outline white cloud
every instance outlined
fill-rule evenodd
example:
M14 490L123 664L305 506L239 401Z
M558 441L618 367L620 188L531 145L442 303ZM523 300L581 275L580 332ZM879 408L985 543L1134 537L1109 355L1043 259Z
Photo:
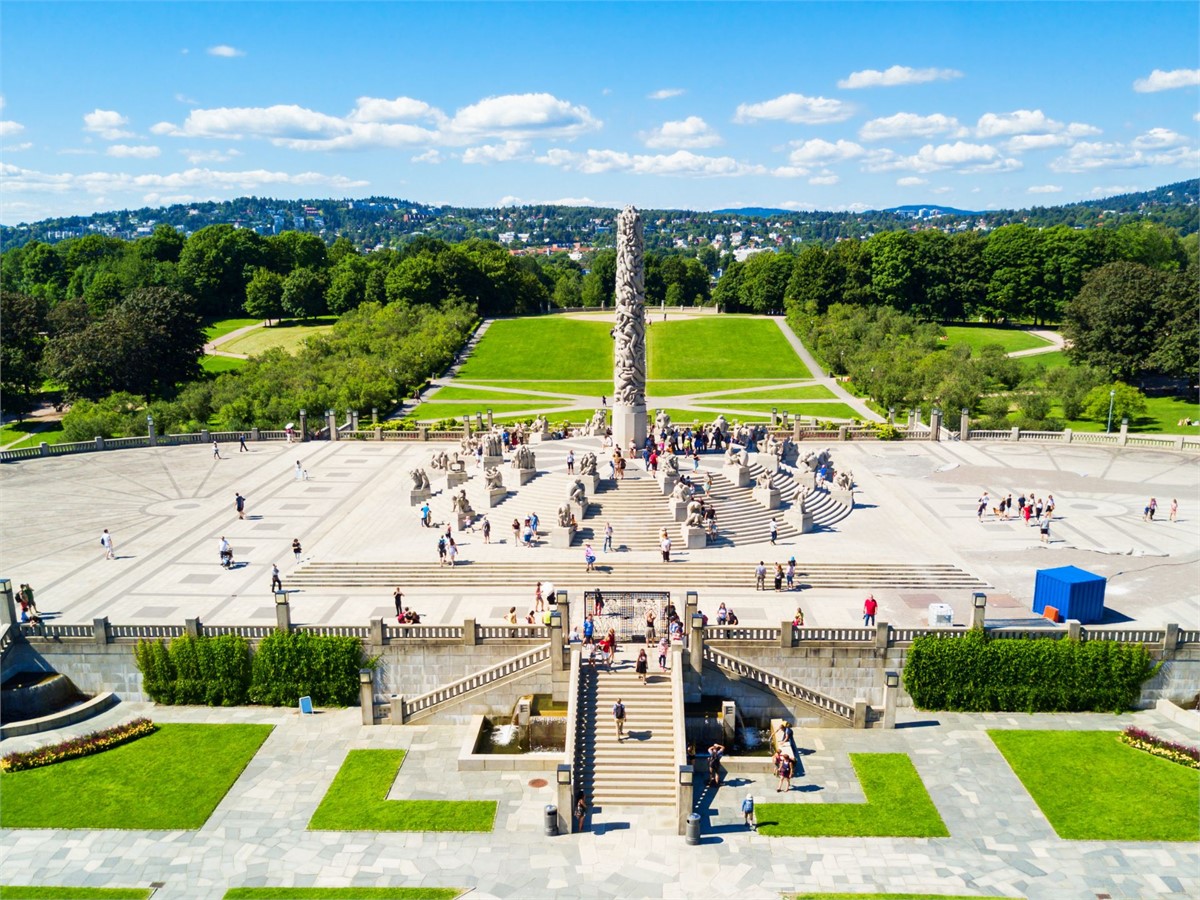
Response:
M465 135L486 135L516 138L537 136L546 137L573 137L599 128L602 123L594 118L586 107L571 104L548 93L529 93L490 97L458 110L447 128L450 132Z
M1089 193L1094 196L1115 196L1135 192L1143 189L1139 186L1135 185L1112 185L1108 186L1097 186L1092 188Z
M482 145L466 149L462 155L462 162L466 164L486 164L526 159L531 158L530 144L524 141L510 140L498 145Z
M965 137L968 133L955 117L938 114L923 116L911 113L900 112L891 116L873 119L867 122L860 128L859 135L863 140L903 139L917 137L927 138L942 134L954 137Z
M1008 152L1017 153L1070 145L1073 141L1067 134L1030 134L1016 135L1005 142L1005 147Z
M1132 146L1140 150L1165 148L1187 143L1188 139L1182 135L1169 129L1158 127L1150 130L1146 133L1135 138L1132 142Z
M673 98L684 94L686 90L677 88L663 88L655 91L647 95L647 99L659 101Z
M919 186L928 184L928 180L917 176L907 176L899 178L896 182L898 186L907 187Z
M690 116L680 121L669 121L660 126L638 135L648 148L654 149L703 149L721 143L721 137L699 116Z
M821 139L812 139L804 142L793 142L794 148L789 155L789 162L796 166L819 165L861 157L866 152L862 146L856 143L839 139L835 144Z
M1019 109L1009 113L985 113L978 121L976 128L976 136L983 138L1023 134L1041 134L1058 133L1067 128L1064 124L1049 118L1040 110Z
M173 173L136 175L112 172L68 173L45 173L0 162L0 175L5 181L6 190L16 193L64 193L82 191L91 194L154 190L178 191L183 190L226 190L253 191L279 186L321 187L343 189L367 186L369 182L314 172L290 173L260 169L237 172L195 168Z
M954 189L948 186L940 186L932 189L932 193L939 195L949 193Z
M392 99L364 97L357 98L355 109L347 115L346 120L353 122L375 123L409 119L430 118L443 122L446 118L441 111L422 101L403 96Z
M178 102L187 105L197 105L197 101L180 92L174 93L174 99Z
M752 123L762 120L779 120L800 124L822 124L844 121L854 114L854 107L840 100L821 97L811 97L795 93L790 93L759 103L738 105L734 121L743 124Z
M226 162L243 154L239 150L231 148L227 150L186 150L182 151L188 162L194 165L210 162Z
M96 109L92 112L84 115L84 130L93 133L106 140L116 140L135 136L131 132L124 130L124 126L129 125L129 119L116 111Z
M424 152L411 157L410 161L414 163L439 164L443 161L438 149L434 148L430 148Z
M5 138L13 136L24 131L24 125L15 121L6 120L0 122L0 138Z
M245 56L245 51L236 48L229 45L222 44L213 46L208 48L207 53L213 56L225 58L232 58Z
M1134 91L1143 93L1196 86L1200 85L1200 69L1177 69L1169 71L1154 69L1148 77L1135 80L1133 84Z
M812 177L807 181L811 185L837 185L840 181L840 176L830 173Z
M903 156L890 150L874 151L867 156L863 168L869 172L909 171L924 173L953 169L963 174L1012 171L1023 167L1017 159L1005 158L992 146L959 141L952 144L924 145L915 155Z
M1088 124L1072 122L1066 128L1065 133L1072 138L1077 138L1102 134L1102 129Z
M1052 171L1076 173L1108 168L1132 168L1186 166L1200 166L1200 152L1192 147L1182 146L1156 152L1136 148L1115 142L1080 142L1070 147L1065 154L1052 161L1048 166Z
M1031 186L1027 189L1027 193L1040 194L1060 193L1063 189L1062 186L1046 184L1047 185L1041 185Z
M786 178L805 177L811 175L811 168L800 166L780 166L771 170L771 174L776 177Z
M855 89L873 87L885 87L918 84L941 80L950 80L963 77L963 73L953 69L926 68L916 69L905 66L894 65L883 71L868 69L854 72L846 78L838 81L838 87L844 89Z
M116 144L108 146L106 155L117 158L125 158L148 159L158 157L161 152L157 146L149 145L131 145Z
M582 153L553 147L544 156L537 158L537 162L587 174L600 174L615 172L639 175L654 175L692 177L730 177L754 174L766 174L766 167L742 163L730 157L709 157L682 150L669 154L645 155L609 150L590 149Z

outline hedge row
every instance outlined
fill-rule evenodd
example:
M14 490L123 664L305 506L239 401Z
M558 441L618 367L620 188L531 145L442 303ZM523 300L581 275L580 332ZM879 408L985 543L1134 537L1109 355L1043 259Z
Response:
M253 703L278 706L294 705L300 696L311 696L315 705L348 706L357 703L360 668L363 662L361 642L357 638L296 632L274 632L262 640L252 655L248 641L237 635L202 637L180 636L169 643L140 640L134 653L145 691L153 701L165 704L199 704L231 706Z
M139 718L129 722L58 743L37 748L31 751L11 753L0 759L0 771L15 772L40 767L101 752L155 732L158 726L146 718Z
M1083 642L1049 638L989 639L980 628L960 637L925 635L914 640L904 668L904 685L915 706L925 710L1054 712L1061 711L1120 711L1136 706L1143 683L1157 672L1157 666L1143 645L1094 640Z

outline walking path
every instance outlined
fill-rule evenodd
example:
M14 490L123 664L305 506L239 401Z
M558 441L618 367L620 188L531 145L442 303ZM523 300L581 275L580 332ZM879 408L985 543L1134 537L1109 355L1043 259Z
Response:
M259 330L265 327L262 322L235 329L204 344L203 351L205 355L242 359L248 359L249 355L228 352L217 349L221 345L234 340L253 331Z
M1050 342L1045 346L1041 346L1025 350L1011 352L1007 355L1015 358L1045 354L1065 350L1065 340L1061 334L1055 331L1039 329L1032 329L1028 332Z
M828 376L802 342L787 324L785 316L772 317L789 343L815 377L817 382L833 392L840 400L855 409L864 420L882 422L884 418L869 408L863 400L853 395L838 383L837 379Z

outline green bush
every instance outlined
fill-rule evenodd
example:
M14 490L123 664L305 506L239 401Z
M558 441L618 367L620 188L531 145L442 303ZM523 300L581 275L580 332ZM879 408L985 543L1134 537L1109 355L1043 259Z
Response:
M143 689L148 696L156 702L170 705L175 702L175 672L168 649L161 640L149 641L140 639L135 649L135 662L143 677Z
M310 695L315 704L329 706L350 706L358 702L359 671L363 664L362 644L357 638L316 634L301 632L274 632L260 642L253 656L250 700L255 703L279 706L295 705L300 696Z
M1083 642L1052 638L990 639L978 628L961 637L924 635L914 640L905 665L904 684L916 707L927 710L1052 712L1057 711L1119 711L1132 708L1138 700L1142 683L1154 675L1158 668L1143 645L1094 640Z
M136 663L143 676L144 690L154 701L165 704L200 704L229 706L246 704L248 698L251 672L249 644L245 639L236 635L222 635L214 637L179 636L173 639L168 647L161 641L139 641L135 653Z

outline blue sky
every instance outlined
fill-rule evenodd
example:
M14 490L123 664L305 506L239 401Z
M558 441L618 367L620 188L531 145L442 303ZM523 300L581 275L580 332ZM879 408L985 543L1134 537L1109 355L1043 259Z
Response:
M1193 2L1076 3L483 3L28 3L5 0L0 35L0 221L10 224L55 215L239 196L322 197L395 196L422 202L482 206L516 203L569 202L706 209L750 205L805 209L862 209L918 202L978 209L1048 205L1158 186L1200 174L1200 5Z

